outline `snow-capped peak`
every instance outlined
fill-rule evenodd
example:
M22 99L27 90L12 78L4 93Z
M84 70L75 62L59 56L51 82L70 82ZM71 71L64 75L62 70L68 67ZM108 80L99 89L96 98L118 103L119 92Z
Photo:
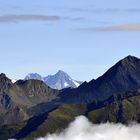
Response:
M70 87L75 88L79 86L82 82L77 82L79 81L74 80L65 72L61 70L59 70L56 74L52 75L49 75L45 77L43 77L40 75L36 73L32 73L28 74L25 78L25 80L34 79L40 80L44 81L47 85L54 89L58 89L61 90L61 89Z
M49 85L51 87L55 89L61 89L71 87L75 88L79 86L81 84L71 78L67 73L61 70L60 70L54 75L50 75L44 78L45 83Z

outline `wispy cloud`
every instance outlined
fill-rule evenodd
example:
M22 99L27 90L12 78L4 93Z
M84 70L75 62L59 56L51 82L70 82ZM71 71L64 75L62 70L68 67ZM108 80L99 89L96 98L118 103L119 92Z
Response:
M8 23L20 21L34 21L32 20L39 21L56 21L60 19L60 17L59 16L55 16L41 15L32 15L28 14L26 15L1 15L0 18L0 22L7 22Z
M140 13L140 9L134 8L127 9L113 8L101 8L91 7L89 8L71 8L70 11L77 12L88 12L97 14L104 13L104 14L111 13Z
M81 28L77 30L88 31L95 31L106 32L121 31L128 31L133 32L137 31L140 32L140 23L136 23L138 24L128 24L115 26L101 27L86 28Z
M59 134L54 134L46 136L48 137L36 139L39 140L133 140L140 140L140 135L139 131L140 129L140 125L138 124L127 126L125 126L121 124L113 124L109 123L97 125L94 124L94 125L89 122L85 117L78 117L65 131Z

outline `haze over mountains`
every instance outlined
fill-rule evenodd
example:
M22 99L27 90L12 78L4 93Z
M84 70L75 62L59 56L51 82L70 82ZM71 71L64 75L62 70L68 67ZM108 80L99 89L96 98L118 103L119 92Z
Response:
M95 80L91 80L89 83L85 82L77 88L68 88L60 90L53 89L46 85L43 81L31 79L29 80L20 80L13 84L9 78L7 78L5 74L0 74L0 139L5 140L9 138L24 139L32 139L44 136L48 133L60 132L61 131L68 126L68 124L74 120L76 116L82 115L86 116L92 123L97 123L108 122L128 124L128 123L133 121L140 122L140 59L133 56L128 56L121 60L112 67L106 72L102 76ZM42 78L39 75L34 75L38 78ZM59 74L61 75L61 71L59 71Z
M33 79L40 80L44 81L47 85L54 89L58 89L61 90L59 89L69 88L67 87L75 88L82 84L82 82L81 81L77 81L73 79L65 72L61 70L60 70L54 75L49 75L45 77L43 77L40 75L36 73L32 73L28 74L25 78L25 80Z

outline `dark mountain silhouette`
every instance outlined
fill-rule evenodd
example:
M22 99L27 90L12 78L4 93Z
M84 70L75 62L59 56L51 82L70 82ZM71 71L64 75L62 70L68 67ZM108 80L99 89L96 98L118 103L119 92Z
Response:
M110 97L111 95L116 94L117 94L131 90L132 90L136 89L140 87L140 59L137 58L132 56L127 56L127 57L123 59L116 64L111 68L104 74L96 80L93 80L88 83L84 83L79 87L77 89L73 89L65 92L65 91L61 93L60 97L61 97L62 102L77 103L75 102L84 103L89 103L95 100L104 100Z

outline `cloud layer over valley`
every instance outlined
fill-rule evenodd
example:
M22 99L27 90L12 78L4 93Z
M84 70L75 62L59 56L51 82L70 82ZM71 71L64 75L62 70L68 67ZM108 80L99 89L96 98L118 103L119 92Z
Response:
M125 126L121 124L111 124L109 123L98 125L93 124L88 121L85 117L82 116L78 117L77 117L75 121L71 123L69 127L61 133L59 134L55 134L49 135L44 138L40 138L36 140L139 140L140 138L140 125L136 124L130 125L129 126Z

